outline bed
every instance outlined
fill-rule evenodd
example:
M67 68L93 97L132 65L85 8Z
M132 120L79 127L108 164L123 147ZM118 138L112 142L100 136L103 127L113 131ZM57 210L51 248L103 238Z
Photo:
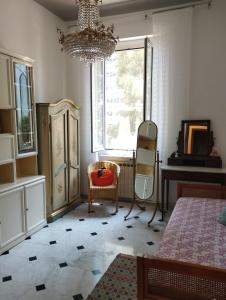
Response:
M226 300L226 227L218 223L216 219L220 212L226 204L226 192L225 188L211 185L178 184L178 200L165 231L156 257L137 257L121 255L117 256L97 285L92 293L88 298L90 300L113 300L117 299L126 300L167 300L171 299L196 300L213 299L222 300Z
M196 300L201 299L214 299L221 300L226 299L226 226L222 225L217 222L217 217L226 204L226 192L225 187L210 185L190 184L178 183L177 202L165 231L156 257L150 258L141 257L137 258L138 278L138 300L155 299L192 299Z

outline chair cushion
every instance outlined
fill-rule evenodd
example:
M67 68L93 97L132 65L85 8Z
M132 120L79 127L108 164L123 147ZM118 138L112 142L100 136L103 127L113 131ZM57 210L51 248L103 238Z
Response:
M107 169L103 168L101 169L95 169L95 170L91 172L91 177L93 185L98 186L107 186L112 185L114 177L114 175L111 169Z

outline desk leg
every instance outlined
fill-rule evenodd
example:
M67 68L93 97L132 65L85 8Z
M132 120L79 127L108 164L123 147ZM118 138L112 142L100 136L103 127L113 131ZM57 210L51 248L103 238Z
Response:
M169 181L167 178L166 183L166 209L168 212L169 208Z
M162 178L161 183L161 205L162 217L161 221L164 221L164 199L165 185L165 180L166 179Z

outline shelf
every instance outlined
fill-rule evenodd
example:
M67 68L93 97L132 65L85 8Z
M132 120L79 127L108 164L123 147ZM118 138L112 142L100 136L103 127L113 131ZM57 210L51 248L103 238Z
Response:
M35 155L33 156L31 156L17 159L16 162L16 172L17 178L19 178L29 176L33 176L38 175L37 168L37 156Z
M34 135L34 132L32 131L27 132L23 132L17 131L17 135L28 135L28 134L30 135Z
M14 165L14 163L10 163L8 164L0 165L0 185L3 184L11 182L14 182L15 178Z
M27 63L26 59L21 60L9 55L0 53L0 93L1 97L0 120L0 191L3 186L9 185L10 186L21 178L32 176L36 176L38 172L37 169L36 133L35 120L35 111L33 89L33 80L32 63Z
M15 154L14 139L14 135L10 134L0 134L0 150L1 148L0 155L0 165L7 164L14 161L15 159Z
M18 107L17 106L16 111L28 111L32 112L34 110L31 108L24 108Z
M147 150L142 148L137 148L137 153L136 162L142 164L150 166L154 166L155 165L156 157L156 152L151 150Z
M0 133L13 133L13 119L12 110L5 109L0 109Z
M147 137L139 135L137 146L137 148L142 148L148 150L155 150L156 146L156 140L151 139Z
M30 89L31 88L33 87L31 85L23 84L19 83L21 84L14 82L14 85L17 86L22 87L26 87Z
M154 167L152 166L150 166L142 164L137 164L136 169L136 174L144 175L149 176L153 176L154 174Z
M23 185L28 184L35 182L39 180L45 179L45 176L41 175L36 175L38 176L28 176L22 177L17 179L13 182L0 183L0 193L3 193L9 191L9 190L17 188L21 186L25 186Z

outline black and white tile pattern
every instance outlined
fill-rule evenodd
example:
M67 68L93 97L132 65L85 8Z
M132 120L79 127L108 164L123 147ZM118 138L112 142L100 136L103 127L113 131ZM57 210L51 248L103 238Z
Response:
M165 227L165 222L159 222L160 214L157 215L156 219L150 227L146 225L151 217L152 211L152 206L146 206L147 211L141 211L137 208L132 211L130 220L124 221L124 217L127 213L130 205L126 203L121 204L117 215L112 214L115 208L111 201L103 201L102 205L98 205L94 206L95 212L89 215L87 211L87 205L83 204L63 217L53 223L48 224L42 230L9 251L0 256L0 300L74 300L85 300L108 267L118 253L122 253L134 255L155 254L158 248L161 237Z

